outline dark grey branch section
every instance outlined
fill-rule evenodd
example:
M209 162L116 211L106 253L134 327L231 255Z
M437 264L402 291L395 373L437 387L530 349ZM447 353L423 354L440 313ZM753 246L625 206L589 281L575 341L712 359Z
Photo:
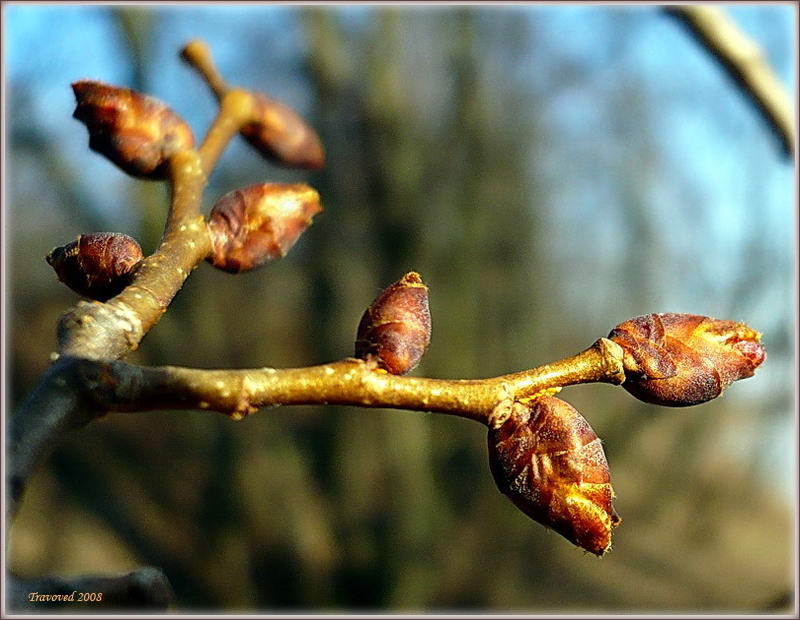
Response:
M38 386L10 420L6 469L7 483L7 523L14 517L30 477L64 434L86 424L104 413L87 395L101 388L103 374L94 374L94 380L86 376L86 366L95 367L92 361L62 356L45 374ZM16 612L46 613L50 611L84 613L98 611L135 612L139 610L164 611L173 598L171 586L162 571L149 567L145 567L121 576L88 576L70 577L48 576L25 580L9 574L6 580L5 602L7 611Z
M39 384L9 421L6 470L7 490L7 518L13 518L28 481L38 464L47 456L64 433L84 425L100 414L84 397L86 385L79 376L79 366L87 361L62 356L45 374Z
M151 567L142 567L130 573L117 576L99 576L89 575L73 577L46 576L25 580L9 575L6 581L7 611L14 613L43 613L54 612L83 614L92 612L139 613L144 609L155 613L165 611L174 598L172 589L168 580L161 570Z

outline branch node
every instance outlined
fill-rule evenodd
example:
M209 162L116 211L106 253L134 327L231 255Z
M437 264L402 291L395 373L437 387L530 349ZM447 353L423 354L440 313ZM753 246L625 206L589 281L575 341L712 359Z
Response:
M605 382L619 385L625 382L624 358L624 350L620 345L613 341L606 338L600 338L594 345L601 354L607 378L606 377Z

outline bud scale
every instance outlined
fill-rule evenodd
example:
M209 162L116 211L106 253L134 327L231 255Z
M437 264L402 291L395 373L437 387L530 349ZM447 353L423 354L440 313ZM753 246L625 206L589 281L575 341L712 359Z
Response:
M408 373L418 365L430 342L431 320L428 302L428 289L417 272L409 272L398 281L388 287L375 299L362 316L357 331L355 347L355 357L367 360L374 360L382 368L392 374L401 375Z
M766 358L766 351L760 343L761 335L744 324L697 315L672 313L645 315L623 322L610 332L608 337L623 348L626 379L623 385L630 393L643 401L666 406L691 406L716 398L733 382L753 375L756 369Z
M313 216L322 211L318 193L312 188L303 184L266 183L253 185L230 192L219 199L211 210L208 223L212 244L212 254L208 260L217 268L232 273L238 273L256 268L265 262L283 257L311 224Z
M95 81L83 80L71 84L78 104L72 116L86 125L90 138L89 146L93 150L103 155L128 174L140 178L160 179L165 177L167 160L178 151L191 148L194 143L192 132L188 125L166 105L156 99L126 88L116 87Z
M614 495L607 463L600 440L582 416L566 402L553 396L542 396L527 404L505 400L495 409L490 420L488 438L490 467L498 488L523 512L538 522L554 530L575 544L597 555L603 555L610 548L612 529L621 522L612 505Z
M77 240L52 250L46 257L47 262L52 266L60 280L80 295L95 300L104 301L118 294L129 282L136 268L144 257L136 239L120 233L103 232L79 235Z

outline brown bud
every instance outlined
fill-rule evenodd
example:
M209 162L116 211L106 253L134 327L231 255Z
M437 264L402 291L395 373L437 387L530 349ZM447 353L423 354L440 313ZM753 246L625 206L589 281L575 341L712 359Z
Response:
M318 192L305 184L290 184L268 183L252 185L230 192L219 199L211 210L208 223L212 244L212 254L207 260L218 268L231 273L237 273L254 269L267 261L283 257L307 228L311 225L313 216L322 211Z
M52 250L46 257L47 262L53 267L59 279L77 293L91 299L104 301L118 294L129 282L136 268L144 257L137 240L124 234L118 233L103 232L79 235L77 240Z
M265 157L283 166L312 169L321 169L324 165L324 148L316 132L297 114L288 106L259 94L254 94L254 116L260 120L245 125L241 130L242 136Z
M528 405L507 400L498 405L491 417L488 436L490 467L497 485L523 512L538 522L554 530L576 545L599 556L610 549L612 529L621 522L612 505L613 493L608 466L600 440L583 417L568 403L552 396L540 396Z
M623 348L626 379L623 385L631 394L646 402L670 406L688 406L702 403L717 397L734 381L752 376L757 368L766 358L766 351L760 343L761 334L741 323L688 314L667 313L641 316L622 323L612 330L608 337Z
M417 272L410 272L382 292L365 311L358 326L355 347L355 356L360 359L375 359L380 367L395 375L403 375L415 368L425 352L430 341L431 329L431 320L428 302L428 289Z
M133 176L154 179L165 178L167 160L178 151L192 148L194 141L191 130L187 124L167 106L158 100L129 89L116 87L95 81L84 80L71 84L78 103L73 116L86 125L90 136L89 146L93 150L105 156L125 172Z

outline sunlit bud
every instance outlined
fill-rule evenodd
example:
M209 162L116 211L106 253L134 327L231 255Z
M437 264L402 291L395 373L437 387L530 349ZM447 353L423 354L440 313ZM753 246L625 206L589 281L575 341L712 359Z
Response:
M611 546L612 529L621 522L612 505L613 493L608 466L600 440L585 420L571 405L553 396L540 396L528 405L507 399L499 404L490 418L488 438L490 466L497 485L525 514L562 535L574 544L596 555L603 555Z
M157 179L165 177L168 159L178 151L192 148L194 141L190 127L167 106L158 100L129 89L116 87L95 81L84 80L71 84L77 101L77 106L73 116L86 125L90 136L89 146L93 150L105 156L128 174L138 177Z
M209 216L208 227L212 243L212 254L208 259L215 267L231 273L237 273L253 269L268 261L283 257L307 228L311 225L313 216L322 211L318 192L305 184L290 184L268 183L251 185L228 193L217 201Z
M258 93L251 93L253 105L252 115L254 120L244 126L240 131L243 137L264 156L275 163L290 167L318 169L324 165L324 150L318 135L300 116L287 106ZM223 99L230 89L215 66L208 45L200 40L193 40L186 44L181 53L182 58L191 66L201 74L219 100Z
M612 330L608 337L623 348L626 379L623 385L631 394L646 402L670 406L688 406L702 403L717 397L734 381L752 376L757 368L766 358L766 351L760 343L761 334L741 323L688 314L667 313L641 316L622 323Z
M52 266L60 280L80 295L95 300L104 301L118 294L129 282L135 270L143 258L141 248L136 240L124 234L118 233L103 232L79 235L77 240L52 250L46 257L47 262Z
M324 162L324 148L316 132L297 114L288 106L259 94L254 94L254 115L258 120L245 125L241 130L242 136L265 157L279 164L290 167L313 169L323 168Z
M382 292L365 311L358 326L355 347L355 356L360 359L375 360L379 366L392 374L399 375L406 374L418 365L430 342L431 328L431 320L428 301L428 289L417 272L410 272Z

